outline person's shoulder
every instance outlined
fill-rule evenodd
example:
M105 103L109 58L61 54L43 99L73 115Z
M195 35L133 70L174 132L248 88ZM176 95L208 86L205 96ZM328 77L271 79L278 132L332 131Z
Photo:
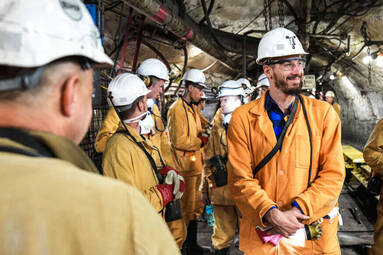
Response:
M81 200L81 197L91 199L97 197L101 199L109 196L114 197L116 193L125 193L126 197L131 191L131 187L113 179L96 174L80 168L69 162L61 159L40 157L42 158L29 157L21 155L6 155L2 154L0 158L3 166L11 172L15 174L15 177L8 174L3 176L6 180L10 181L17 176L17 181L20 185L20 189L24 189L28 193L28 187L23 184L32 183L38 186L38 193L48 193L54 196L69 196L74 201Z
M105 148L104 154L108 151L113 150L117 150L132 143L132 142L124 133L120 132L115 132L108 141Z
M321 115L326 114L333 109L332 108L332 107L328 102L317 99L312 98L302 95L300 96L303 98L303 102L308 111L312 114L316 114Z
M255 112L258 112L257 108L258 109L261 103L261 100L257 99L258 100L254 100L246 104L240 106L233 112L232 119L234 118L238 118L240 116L246 116L250 114L252 110L255 110Z
M169 111L174 111L174 109L181 106L182 100L181 98L177 98L170 106L168 111L171 112Z
M379 130L380 133L383 129L383 118L379 120L378 120L376 124L374 129Z

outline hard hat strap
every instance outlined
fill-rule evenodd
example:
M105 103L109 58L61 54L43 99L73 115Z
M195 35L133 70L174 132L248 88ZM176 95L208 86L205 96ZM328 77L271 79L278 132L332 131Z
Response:
M31 89L37 86L43 73L45 69L45 66L42 66L35 69L25 69L19 72L19 74L15 77L7 79L4 79L0 80L0 92L12 91L17 90L26 90Z

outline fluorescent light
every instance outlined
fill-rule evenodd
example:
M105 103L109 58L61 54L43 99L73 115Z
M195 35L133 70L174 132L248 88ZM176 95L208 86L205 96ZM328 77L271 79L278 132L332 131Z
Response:
M383 67L383 55L379 54L376 60L376 65L379 67Z
M367 65L372 61L372 59L371 55L366 55L363 59L363 63Z
M192 57L199 55L202 51L201 49L192 45L189 49L189 56Z

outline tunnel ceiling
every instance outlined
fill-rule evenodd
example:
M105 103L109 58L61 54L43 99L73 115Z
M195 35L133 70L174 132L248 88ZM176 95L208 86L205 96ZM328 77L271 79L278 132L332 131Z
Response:
M346 0L342 1L316 0L303 1L293 0L227 0L223 1L205 0L205 4L213 32L225 49L219 46L213 39L206 21L203 6L203 0L156 0L126 0L122 1L102 0L104 11L104 43L107 52L119 61L121 48L127 25L130 7L134 7L131 29L129 35L130 40L127 47L124 68L130 69L136 46L136 36L139 32L141 13L146 16L143 29L143 44L140 49L138 63L146 58L156 56L149 44L160 52L167 60L175 72L182 70L184 63L184 56L183 45L188 49L188 66L203 69L214 78L218 76L217 83L221 79L233 78L243 76L243 35L247 32L256 31L249 34L247 38L246 67L246 75L251 78L255 78L259 73L260 69L255 63L256 51L258 42L266 30L277 27L281 25L294 31L300 38L305 48L310 54L308 67L305 72L315 74L318 81L327 82L331 73L338 75L348 75L351 80L366 84L368 79L368 67L362 60L366 56L368 48L366 45L370 45L370 52L378 55L380 51L379 44L383 39L381 29L383 24L382 9L383 1L354 1ZM176 21L180 21L187 29L191 28L199 37L206 40L205 44L188 37L186 33L182 36L184 28L171 27ZM169 21L158 20L159 7L176 17ZM382 79L375 71L371 84L363 89L370 90L379 89L375 84ZM372 70L381 71L379 65L373 65Z

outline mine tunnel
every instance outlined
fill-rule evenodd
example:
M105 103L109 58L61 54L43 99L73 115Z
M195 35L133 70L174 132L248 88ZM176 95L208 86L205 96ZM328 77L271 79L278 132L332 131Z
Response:
M341 107L341 128L342 144L346 151L344 155L346 166L346 180L339 200L341 213L343 217L343 226L339 226L338 236L343 254L363 254L373 243L373 235L376 218L377 197L370 194L366 187L370 176L370 168L364 168L363 149L375 125L383 117L381 77L381 71L383 66L382 37L380 32L382 4L380 1L288 1L284 0L222 1L207 0L195 1L126 1L89 1L88 7L95 9L96 19L102 32L105 51L115 60L114 69L97 72L98 80L94 84L99 92L94 103L94 114L91 128L82 144L95 162L101 162L101 155L95 152L93 146L95 137L108 107L104 99L106 95L105 90L99 89L100 85L106 87L112 78L119 72L135 72L139 64L147 58L158 58L164 62L174 77L164 86L164 93L159 103L164 119L166 119L168 107L184 89L181 78L185 71L196 67L204 72L208 88L204 89L207 96L206 109L202 112L208 120L212 121L218 106L218 101L210 88L219 87L225 80L236 80L243 77L249 79L253 87L257 86L258 77L263 73L262 66L256 64L258 44L263 35L274 28L283 27L294 31L300 39L305 50L309 53L304 73L307 79L302 88L322 101L327 91L334 91L335 100ZM212 229L206 225L202 216L199 242L211 246ZM241 254L238 249L233 243L230 254ZM352 157L347 157L347 150L351 150Z
M374 231L380 215L377 211L380 191L372 191L371 181L380 177L383 167L370 166L363 153L374 129L383 116L383 75L383 34L383 1L331 0L227 0L223 1L207 0L82 0L100 33L100 38L105 52L113 61L113 67L94 69L93 78L92 119L88 131L80 145L96 166L100 175L107 175L103 169L105 157L95 146L98 134L109 111L115 107L109 86L120 75L131 74L143 79L139 69L147 59L158 59L166 68L166 77L160 95L153 101L160 111L158 116L164 124L163 129L154 132L164 132L173 151L166 152L185 157L193 151L186 149L180 155L174 152L176 146L172 143L171 108L190 91L186 76L191 69L203 73L203 82L197 87L203 91L205 104L197 121L203 126L203 118L207 121L205 130L211 130L222 107L223 90L228 81L237 82L249 98L237 109L243 109L262 100L266 100L276 85L267 71L288 61L295 63L289 70L302 67L302 73L298 76L300 89L298 94L313 105L317 105L331 113L321 113L319 131L314 131L314 141L323 139L320 146L305 143L312 155L304 162L310 162L310 169L318 167L318 173L311 181L311 188L321 176L322 166L311 162L318 160L326 166L327 158L335 157L334 150L323 153L321 148L334 141L323 138L323 133L337 125L339 130L339 148L338 171L343 174L339 197L331 202L337 209L339 224L336 230L341 254L369 254L374 244ZM242 200L234 200L237 205L238 223L232 240L224 245L214 239L217 223L210 223L212 215L208 210L208 205L198 201L202 206L187 228L186 245L177 243L182 254L264 254L248 252L252 249L241 237L240 221L250 221ZM294 53L299 47L302 52L280 55L268 56L262 45L262 38L276 29L284 29L293 33L282 38ZM289 208L296 205L302 214L306 212L297 196L281 203L272 198L268 198L275 205L265 215L276 209ZM69 15L74 14L77 1L59 0ZM291 253L281 250L264 241L277 254L323 254L298 251L292 248ZM271 83L262 97L260 81L264 71ZM232 162L230 145L230 140L226 171L232 171L236 166ZM247 134L235 134L236 130L229 125L225 132L233 132L232 137L248 138ZM210 163L208 155L204 150L201 171ZM282 57L278 62L263 62L262 54L269 58ZM200 186L195 184L196 200L201 200ZM289 144L282 144L274 157L278 157ZM193 245L207 247L204 251L193 251ZM257 150L252 143L246 148L256 155ZM275 145L279 134L270 131ZM383 144L377 146L377 153L383 154ZM319 200L321 192L317 192L311 202ZM191 99L190 105L184 103L185 115L187 106L198 104ZM261 179L258 189L263 190L265 179ZM338 105L338 114L333 113L333 103ZM282 176L288 169L275 169ZM144 81L149 90L153 81ZM238 81L242 78L247 79L248 85ZM327 221L324 214L317 222ZM279 190L276 180L275 185L271 190ZM334 116L328 124L327 115ZM333 102L326 102L327 96L332 98ZM306 129L306 122L302 116L302 124ZM266 44L273 45L274 41L270 39ZM190 134L189 126L182 126ZM298 176L288 175L288 178L301 178ZM308 111L308 120L314 118ZM196 231L193 239L188 235ZM329 239L326 244L337 242ZM306 190L310 189L310 177ZM286 85L291 80L287 76ZM193 154L191 161L197 160ZM295 57L286 59L290 54ZM284 115L285 123L288 115ZM141 166L136 166L138 172Z

